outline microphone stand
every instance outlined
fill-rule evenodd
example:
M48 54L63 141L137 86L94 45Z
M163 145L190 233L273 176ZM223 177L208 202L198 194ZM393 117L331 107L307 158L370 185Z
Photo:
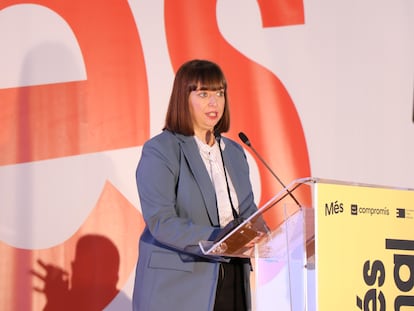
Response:
M270 167L263 158L256 150L252 145L248 138L247 137L243 132L239 132L239 137L243 143L247 145L254 153L265 166L268 170L276 179L280 184L286 190L288 194L294 201L300 208L302 206L299 202L291 192L287 189L285 185L272 169Z

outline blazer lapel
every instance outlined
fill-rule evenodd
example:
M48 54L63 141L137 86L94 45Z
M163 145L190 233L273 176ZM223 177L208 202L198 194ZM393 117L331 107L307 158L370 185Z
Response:
M181 144L180 142L182 152L197 183L199 185L204 202L211 221L214 226L219 226L215 191L212 183L204 163L200 155L197 145L192 136L176 135L181 138Z

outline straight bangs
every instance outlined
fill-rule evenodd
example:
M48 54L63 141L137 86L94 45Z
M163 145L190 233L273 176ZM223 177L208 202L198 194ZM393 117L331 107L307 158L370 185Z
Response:
M204 68L204 70L194 70L192 77L190 77L188 86L190 91L201 90L209 90L213 91L222 89L226 92L227 83L221 70L215 66L211 66Z

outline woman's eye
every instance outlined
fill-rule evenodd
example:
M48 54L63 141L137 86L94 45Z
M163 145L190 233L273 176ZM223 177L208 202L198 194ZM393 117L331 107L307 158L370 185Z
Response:
M207 98L214 94L218 97L223 97L225 94L224 90L220 90L218 91L200 91L197 93L199 97L203 98Z

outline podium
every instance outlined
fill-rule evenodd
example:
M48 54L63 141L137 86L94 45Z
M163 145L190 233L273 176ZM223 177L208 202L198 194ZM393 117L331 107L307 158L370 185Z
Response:
M217 241L200 241L199 245L204 254L209 255L248 258L252 258L254 274L252 281L253 292L253 310L301 310L321 311L344 310L414 310L414 189L354 183L310 177L295 180L259 208L257 212L229 231L224 237Z

